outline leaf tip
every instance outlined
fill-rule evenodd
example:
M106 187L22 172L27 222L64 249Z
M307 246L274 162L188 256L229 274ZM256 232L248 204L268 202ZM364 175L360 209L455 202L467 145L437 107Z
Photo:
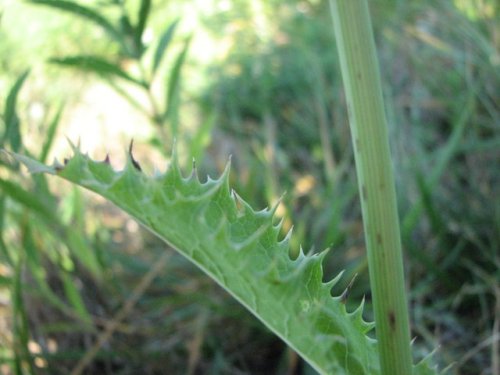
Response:
M350 293L350 291L358 275L356 272L349 283L343 292L340 296L340 302L344 304L346 304Z
M81 138L78 138L78 140L76 146L68 136L66 136L66 139L75 155L79 154L80 152L81 142Z
M191 173L189 177L190 180L194 180L199 182L199 178L197 170L196 161L194 157L192 159L192 168Z
M129 145L128 154L129 161L133 164L132 165L133 167L140 172L142 172L142 169L140 165L133 155L133 145L134 141L132 138Z
M231 169L232 160L232 156L230 155L222 173L218 179L218 181L229 183L229 177Z
M345 270L341 270L334 278L329 281L328 281L325 283L324 284L331 290L340 280L343 277ZM335 297L338 299L341 297Z

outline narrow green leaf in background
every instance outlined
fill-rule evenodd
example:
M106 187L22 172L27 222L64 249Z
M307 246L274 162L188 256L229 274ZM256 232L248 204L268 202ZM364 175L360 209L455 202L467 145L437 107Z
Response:
M146 87L145 83L131 76L123 70L117 65L97 56L83 55L78 56L73 56L61 58L54 58L49 61L64 66L72 67L87 71L93 72L100 75L105 78L108 76L113 76L121 78L142 87Z
M22 143L20 131L19 127L20 123L17 111L17 107L18 95L29 73L28 69L18 78L7 96L5 104L4 115L5 128L2 140L2 144L8 141L14 151L19 151Z
M151 7L151 0L141 0L141 4L139 9L138 18L137 24L134 31L134 35L135 45L139 52L139 57L143 50L142 38Z
M35 196L30 192L26 190L19 185L13 182L0 178L0 189L5 195L14 200L23 206L24 206L41 217L46 219L48 221L57 221L57 218L55 214L53 209Z
M179 106L176 101L179 99L180 91L181 70L184 64L188 49L190 44L191 38L188 38L185 43L184 47L177 57L173 66L167 77L168 81L165 99L165 111L163 117L163 121L170 121L173 137L177 137L178 119L178 112Z
M72 278L70 272L61 269L60 274L64 289L66 297L76 313L83 322L90 323L92 322L92 318L87 309L79 291L76 286L75 282Z
M97 259L95 254L90 246L86 242L81 233L66 228L61 222L53 208L47 204L46 199L38 197L17 184L0 178L0 190L7 196L37 215L60 236L62 240L70 250L75 257L79 259L94 275L99 275L102 270ZM35 172L48 172L51 168L45 168L44 170L32 169ZM35 168L39 168L44 165L37 162L31 164ZM31 160L24 157L24 160Z
M159 41L155 51L152 68L152 77L155 73L163 58L165 52L169 45L179 21L180 20L175 20L177 21L172 22L162 35Z
M5 260L5 262L11 266L13 266L14 262L11 256L7 247L4 239L5 227L6 205L6 198L4 194L1 194L0 197L0 255L1 259Z
M23 298L23 288L22 277L25 261L23 256L18 257L15 269L14 282L12 285L12 305L14 321L13 324L15 341L15 349L14 353L15 357L15 368L17 374L25 374L24 369L29 369L29 373L33 374L35 373L33 360L28 346L29 342L29 331L25 305Z
M126 47L126 43L123 39L122 35L116 27L104 17L92 9L72 1L60 0L30 0L31 3L39 5L43 5L69 12L79 17L89 20L103 28L105 32L109 34L114 39L123 47Z
M190 141L188 142L189 152L193 159L198 160L202 160L205 151L210 143L211 139L211 134L212 130L216 123L216 119L217 117L215 113L211 113L210 115L205 118L201 125L197 128Z
M54 116L54 117L48 126L47 132L45 136L45 140L43 144L42 149L40 153L39 160L42 162L46 162L50 150L58 127L60 123L60 119L62 114L63 106L61 105Z

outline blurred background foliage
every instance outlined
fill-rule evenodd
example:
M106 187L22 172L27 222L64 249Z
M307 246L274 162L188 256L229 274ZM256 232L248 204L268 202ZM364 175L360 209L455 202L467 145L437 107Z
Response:
M129 139L135 139L135 155L149 174L164 171L175 137L187 172L194 156L201 175L218 175L232 154L232 186L257 209L275 204L285 191L278 213L284 219L284 230L294 227L293 253L301 246L312 251L333 248L325 266L328 279L345 268L344 282L333 292L339 294L357 272L358 276L347 301L354 306L366 295L366 318L370 319L370 295L352 150L328 4L325 0L183 0L90 0L77 2L57 0L5 1L0 2L0 137L1 147L28 154L48 162L70 156L64 135L98 158L109 156L114 167L121 168ZM88 193L41 175L28 175L4 155L0 161L0 374L315 374L297 356L203 274L108 203ZM499 374L500 278L500 172L500 39L499 4L494 0L412 1L371 1L389 119L406 260L416 359L440 346L435 358L440 367L453 363L450 374Z

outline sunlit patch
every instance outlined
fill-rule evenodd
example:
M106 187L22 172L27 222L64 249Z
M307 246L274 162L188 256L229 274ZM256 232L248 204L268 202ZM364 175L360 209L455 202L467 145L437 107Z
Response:
M134 233L138 231L139 230L139 226L137 222L134 220L129 219L126 223L126 228L128 232Z
M294 187L294 191L295 195L301 196L307 194L313 189L316 184L316 180L313 176L309 174L301 177L297 180Z
M12 273L10 268L3 264L0 264L0 276L5 277L9 277Z
M42 351L41 347L37 342L30 340L28 343L28 347L29 351L33 354L40 354Z
M46 114L46 111L44 105L40 102L36 102L32 103L29 107L28 112L30 118L34 121L42 121L42 120Z
M43 368L47 367L47 362L44 358L36 357L34 360L34 362L35 366L39 368Z
M484 18L486 19L495 17L495 9L494 2L490 2L482 0L454 0L454 6L468 17L473 20Z
M142 36L141 41L146 45L150 44L154 39L155 37L153 29L151 27L147 27L144 31Z
M47 341L47 345L48 351L51 353L53 353L57 352L58 348L58 346L57 341L51 338L50 337Z

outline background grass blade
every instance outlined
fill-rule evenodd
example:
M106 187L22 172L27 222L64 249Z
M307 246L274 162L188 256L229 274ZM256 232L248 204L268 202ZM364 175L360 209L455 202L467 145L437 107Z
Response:
M154 56L152 67L152 76L154 76L158 68L162 61L164 55L171 41L174 34L176 28L180 20L176 20L169 25L169 26L164 32L160 38L155 51Z
M19 127L20 123L17 110L18 95L29 73L29 69L22 74L18 78L6 97L4 115L5 129L2 140L2 144L8 141L13 151L19 151L22 143L20 131Z
M120 31L110 22L104 17L96 11L90 8L72 1L58 0L30 0L30 2L34 4L47 6L67 12L79 17L89 20L103 28L103 30L121 45L125 46L126 44Z
M22 277L24 269L24 257L21 255L17 260L15 269L14 282L12 286L13 305L12 305L14 320L15 340L16 338L14 356L15 354L15 368L16 374L23 374L25 373L24 369L28 369L29 373L33 374L35 373L35 369L32 357L28 346L30 338L27 316L23 296L23 286Z
M134 31L134 35L135 45L139 52L139 57L142 53L143 47L142 38L150 11L151 7L151 0L141 0L141 2L138 14L138 18L136 26Z
M53 143L56 132L60 124L60 121L63 110L63 106L61 105L54 116L54 117L48 126L45 139L43 143L42 149L39 156L39 160L42 162L46 162L49 153Z
M6 196L16 201L41 217L50 222L57 222L58 219L54 212L53 208L45 204L45 202L36 197L30 192L24 189L16 183L0 178L0 188Z
M172 131L172 136L176 139L178 131L178 115L179 105L178 103L180 92L181 70L184 65L184 63L190 44L191 38L188 38L186 41L182 50L177 57L171 70L168 76L168 83L166 84L165 107L165 111L163 117L164 122L169 120Z

